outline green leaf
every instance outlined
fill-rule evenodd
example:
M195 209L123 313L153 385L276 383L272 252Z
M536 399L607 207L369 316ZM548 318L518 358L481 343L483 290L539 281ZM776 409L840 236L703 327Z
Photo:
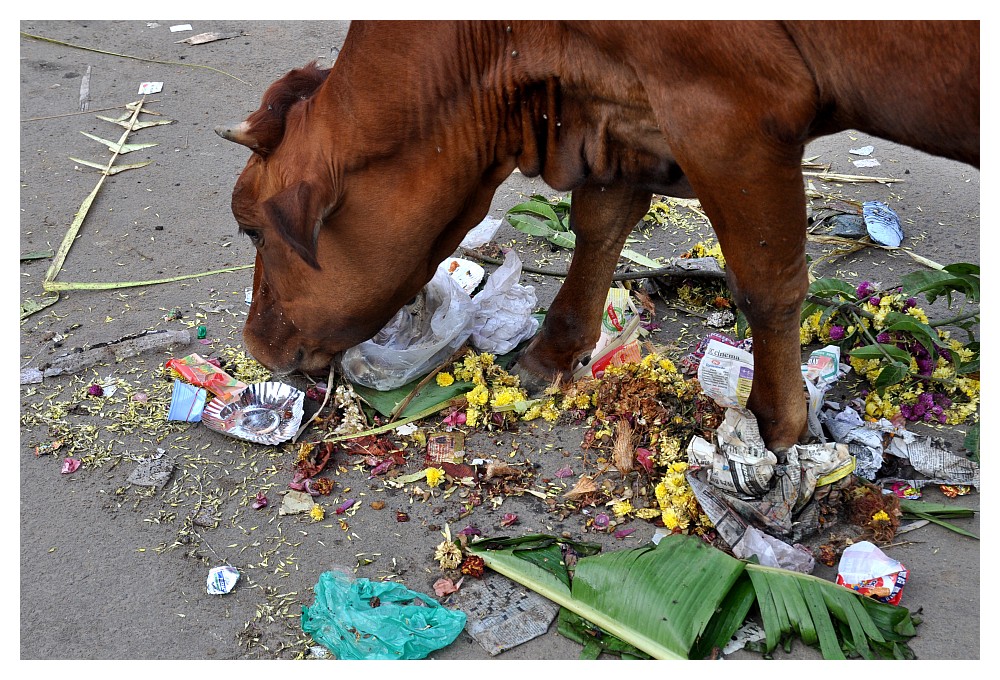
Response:
M21 253L20 257L20 261L25 261L50 258L54 256L54 250L50 249L49 250L39 251L33 251L25 253Z
M890 386L899 383L909 375L909 365L904 365L897 363L890 363L881 370L873 383L873 387L878 389Z
M935 329L921 322L909 315L891 311L886 317L886 321L889 325L885 330L891 332L901 332L908 333L921 343L932 357L937 357L935 343L940 342L940 337Z
M534 534L518 544L485 540L468 545L469 552L481 556L489 567L551 599L612 636L655 658L704 658L714 647L721 646L742 622L755 599L765 625L768 651L795 633L818 643L825 658L843 658L844 650L864 656L913 656L905 641L915 633L914 622L905 608L882 604L836 584L810 575L751 564L735 559L693 537L677 534L666 537L658 544L579 558L569 587L552 570L566 568L562 561L553 559L555 542L567 542ZM525 559L535 550L547 560Z
M513 214L529 213L543 217L556 224L561 224L560 218L552 207L548 202L536 201L532 200L527 202L516 205L508 210L508 215Z
M548 236L548 240L558 246L569 249L575 248L576 233L569 231L554 231Z
M528 235L548 238L551 234L556 233L552 226L540 220L536 217L529 215L512 216L508 214L507 219L514 228Z
M647 267L653 269L661 267L662 263L625 247L621 252L621 257L628 259L636 263Z
M975 422L970 428L964 439L963 445L972 455L971 457L978 462L979 460L979 430L980 432L979 422Z
M979 278L977 274L969 273L953 273L947 268L955 267L960 271L972 265L961 267L954 265L947 265L944 270L919 271L908 274L901 277L902 288L904 295L915 296L923 293L929 303L933 304L937 297L944 295L949 295L953 292L961 292L972 301L979 302Z
M878 359L885 359L886 354L895 361L904 362L909 366L910 354L904 350L890 344L876 343L877 344L866 345L855 349L850 352L851 356L856 358L865 360Z
M809 286L808 290L808 294L820 297L827 296L831 294L839 294L848 300L853 302L857 300L857 291L855 287L848 283L842 280L834 278L823 278L812 282Z

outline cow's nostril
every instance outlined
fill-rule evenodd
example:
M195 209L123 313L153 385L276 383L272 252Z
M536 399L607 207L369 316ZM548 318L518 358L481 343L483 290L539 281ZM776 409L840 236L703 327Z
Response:
M294 365L300 365L304 356L304 352L301 347L297 350L294 361Z

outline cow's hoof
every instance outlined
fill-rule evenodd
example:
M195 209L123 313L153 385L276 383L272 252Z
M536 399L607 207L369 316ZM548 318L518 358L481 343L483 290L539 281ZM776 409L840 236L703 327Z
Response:
M511 373L519 378L521 388L525 390L529 399L536 399L542 397L547 389L554 384L554 380L545 376L541 376L528 370L519 363L515 363L511 368Z

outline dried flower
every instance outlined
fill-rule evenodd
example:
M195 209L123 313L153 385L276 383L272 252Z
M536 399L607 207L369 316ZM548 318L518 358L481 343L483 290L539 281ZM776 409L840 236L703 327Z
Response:
M593 520L593 524L596 529L600 530L604 530L608 528L610 523L610 517L605 513L598 513Z
M629 500L623 500L613 504L612 509L617 519L622 519L635 511Z
M323 507L318 504L314 504L309 513L311 518L315 521L322 521L325 517L325 511Z
M337 515L341 515L345 513L358 502L354 499L348 499L342 503L336 508L335 512Z
M485 563L482 557L474 555L468 555L462 562L460 568L461 573L463 574L472 576L476 578L481 578L484 572Z
M458 567L462 561L462 551L455 543L450 540L445 540L438 545L435 551L434 558L438 560L439 564L442 569L453 569Z
M100 397L104 395L104 391L102 387L98 384L93 384L89 386L87 391L88 395L96 397Z
M408 514L402 511L396 511L396 522L407 522L411 519Z
M437 580L433 585L434 592L437 597L442 597L455 592L459 589L462 579L460 579L458 583L452 581L452 579L443 577Z
M505 513L502 518L500 524L504 527L510 527L518 521L518 517L516 513Z
M252 502L251 507L256 510L267 506L269 501L263 491L257 493L254 501Z

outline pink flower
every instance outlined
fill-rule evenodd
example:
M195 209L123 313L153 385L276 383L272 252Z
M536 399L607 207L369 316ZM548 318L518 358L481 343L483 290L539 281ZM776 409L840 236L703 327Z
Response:
M640 447L636 451L636 458L640 464L645 470L648 473L652 473L654 465L652 458L652 450Z
M73 458L67 457L69 458L64 458L61 474L69 474L74 472L81 466L81 461Z

